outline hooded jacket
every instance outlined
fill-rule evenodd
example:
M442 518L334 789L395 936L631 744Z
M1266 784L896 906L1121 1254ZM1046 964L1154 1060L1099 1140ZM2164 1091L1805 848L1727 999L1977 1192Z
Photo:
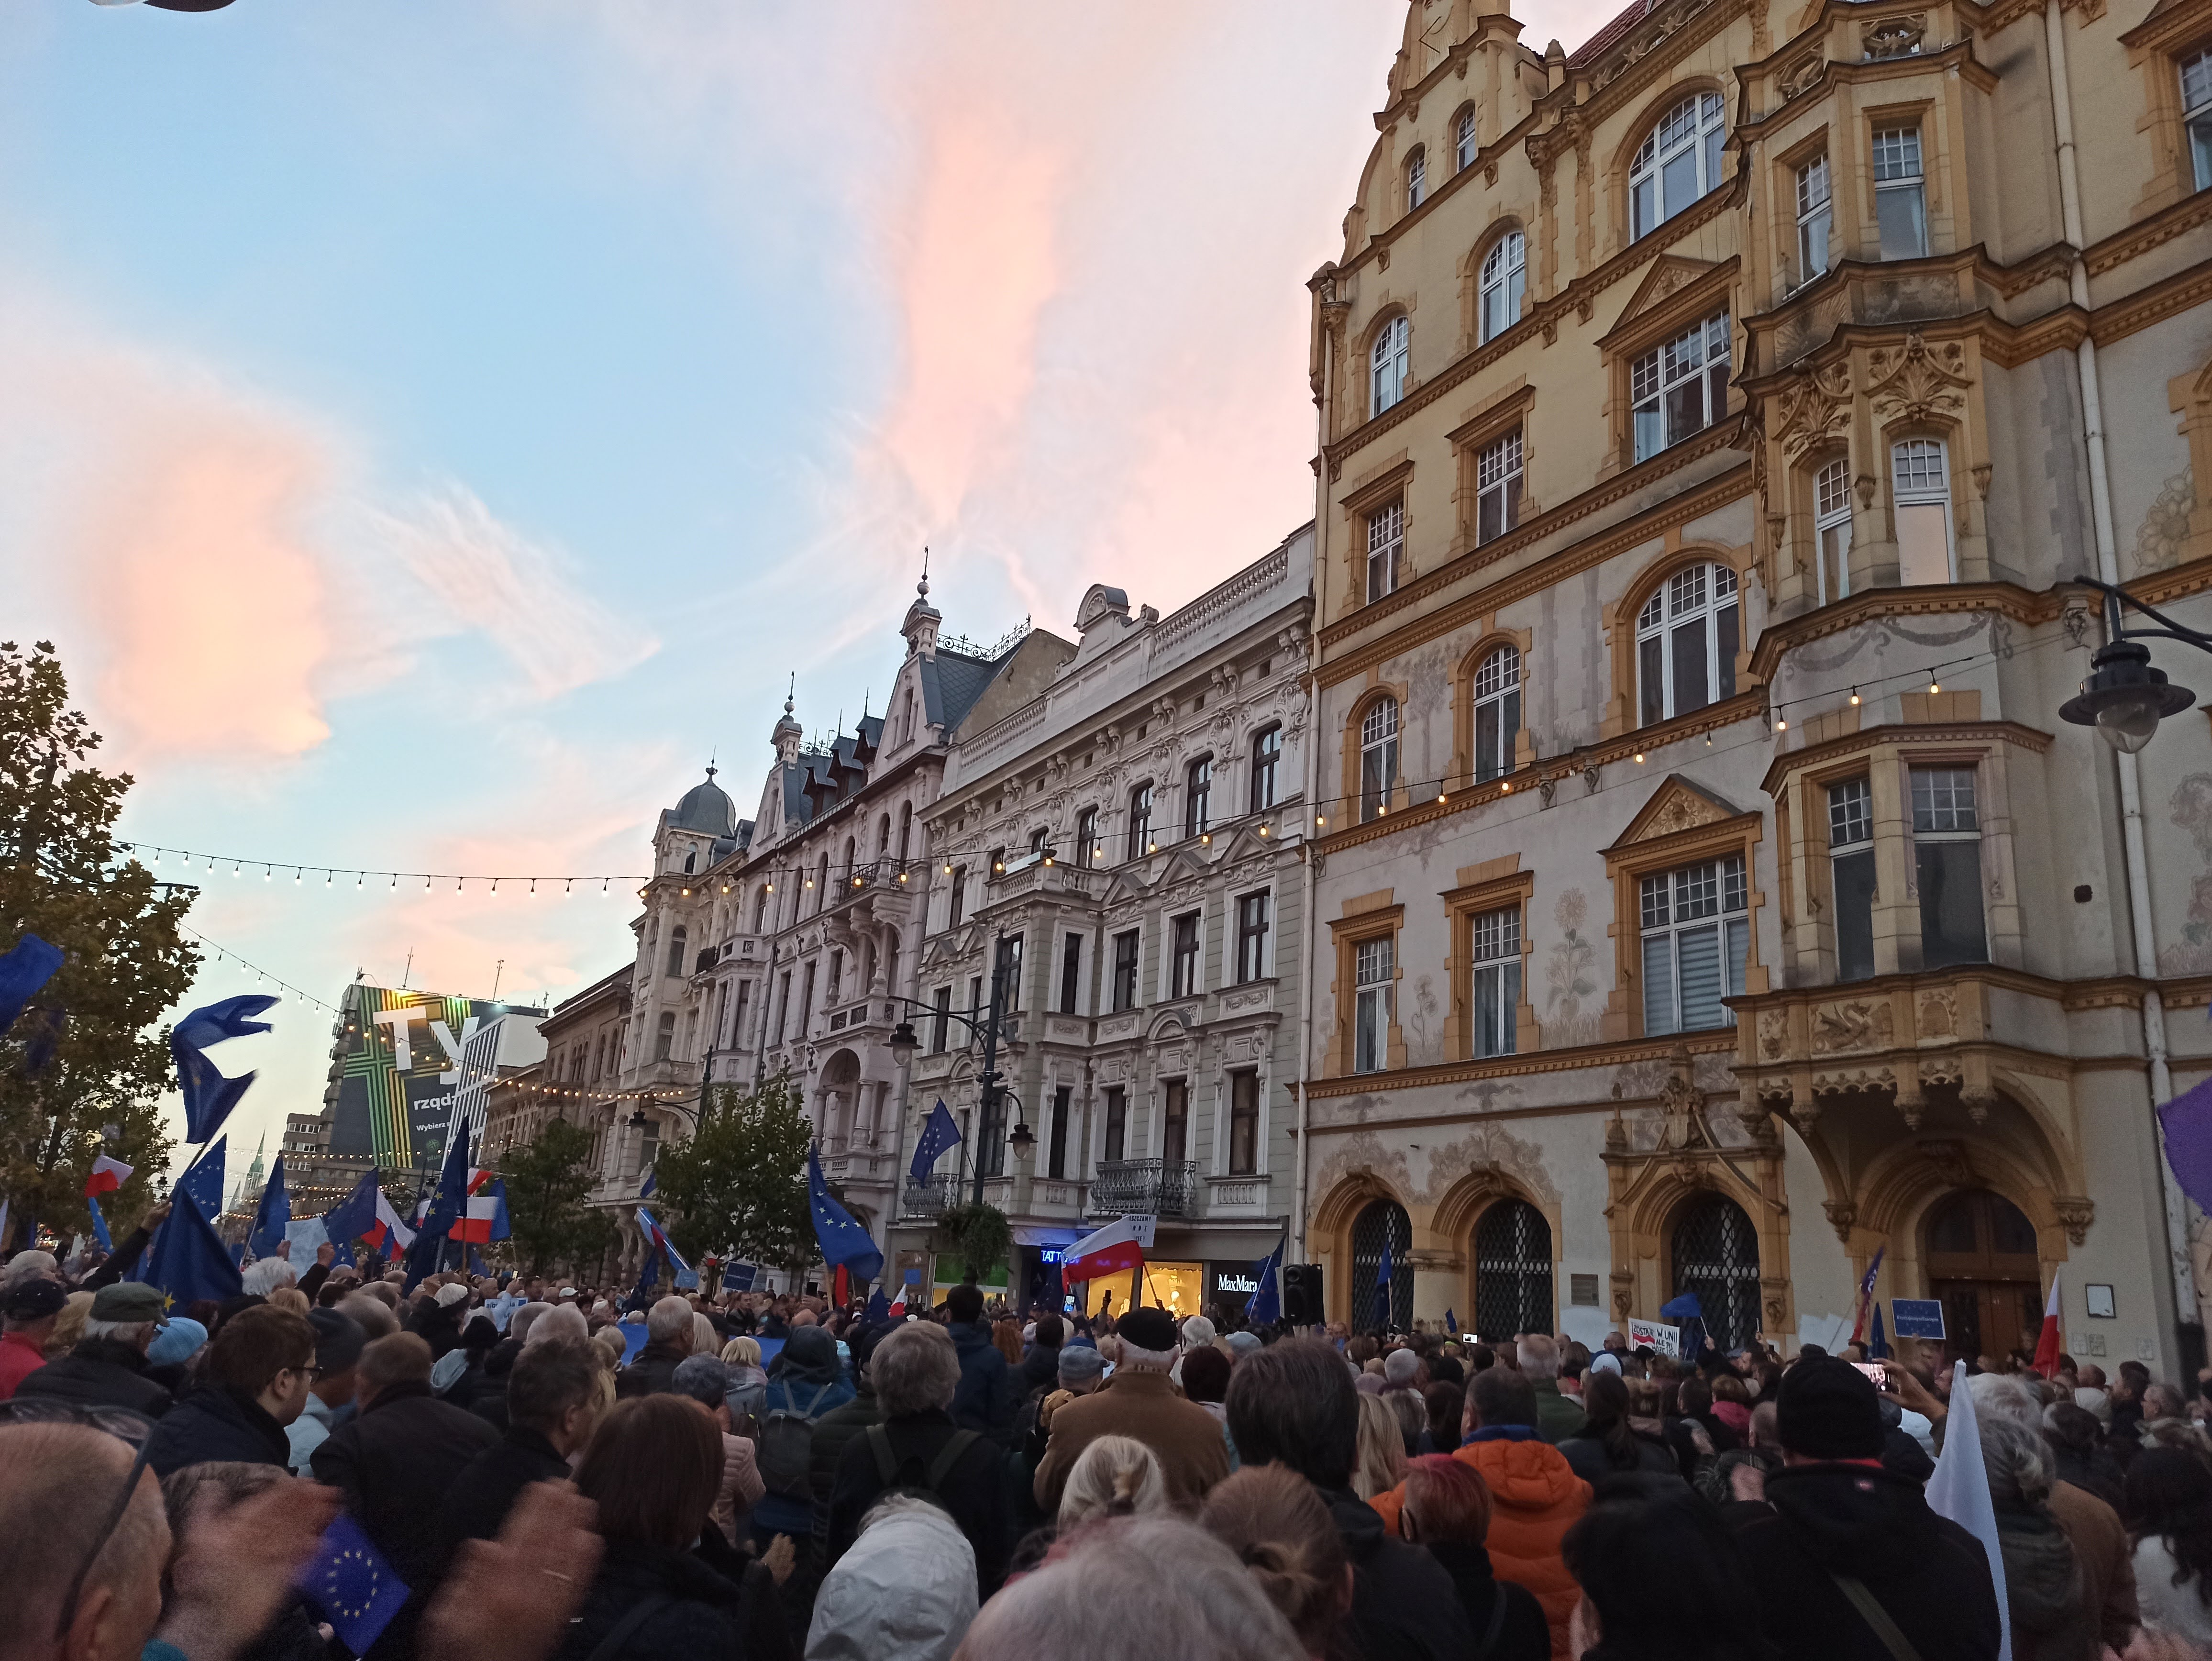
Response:
M15 1391L21 1398L52 1397L83 1405L122 1407L159 1419L171 1405L171 1391L147 1375L147 1360L134 1345L107 1337L90 1337L81 1340L66 1356L54 1360L25 1377Z
M1367 1661L1460 1661L1471 1652L1471 1639L1453 1579L1428 1551L1389 1536L1376 1511L1349 1490L1316 1488L1336 1525L1355 1573L1349 1628L1358 1653Z
M886 1516L861 1535L828 1573L817 1594L805 1650L809 1661L951 1661L977 1610L975 1553L956 1524L940 1512L917 1511Z
M1484 1478L1492 1493L1492 1513L1486 1543L1496 1577L1526 1587L1543 1607L1554 1657L1567 1657L1567 1627L1581 1591L1564 1561L1560 1546L1565 1533L1589 1506L1592 1487L1577 1475L1564 1454L1523 1426L1503 1426L1479 1430L1453 1456L1474 1467Z
M993 1344L988 1320L969 1323L952 1323L947 1328L960 1358L962 1375L951 1408L951 1417L958 1426L979 1432L1002 1446L1011 1435L1017 1396L1012 1372L1005 1355Z
M1796 1661L1892 1661L1891 1653L1833 1578L1844 1574L1863 1581L1917 1651L1929 1661L1994 1661L1999 1648L2000 1618L1986 1555L1972 1534L1929 1509L1918 1484L1874 1463L1820 1463L1784 1469L1767 1478L1765 1504L1740 1503L1723 1508L1741 1548L1763 1635Z

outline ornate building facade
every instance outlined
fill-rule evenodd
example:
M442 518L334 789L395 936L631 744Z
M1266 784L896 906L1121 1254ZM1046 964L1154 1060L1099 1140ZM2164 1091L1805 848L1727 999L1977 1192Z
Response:
M1638 3L1575 52L1531 49L1504 9L1414 0L1340 256L1314 275L1311 375L1319 417L1313 929L1303 1236L1338 1318L1367 1318L1386 1241L1399 1315L1598 1335L1690 1290L1728 1342L1850 1313L1858 1279L1879 1255L1878 1294L1942 1298L1954 1344L1989 1351L2033 1338L2051 1274L2063 1268L2067 1342L2078 1355L2179 1366L2201 1341L2185 1203L2165 1177L2152 1105L2212 1068L2212 761L2202 715L2172 721L2136 757L2058 720L2101 635L2077 572L2118 582L2202 627L2212 613L2212 3L1719 0ZM2176 681L2205 684L2201 662L2160 650Z
M931 847L926 934L920 946L909 1131L942 1099L963 1134L930 1182L905 1187L894 1273L929 1274L931 1219L978 1191L1014 1224L1011 1292L1019 1302L1045 1296L1059 1250L1106 1219L1133 1213L1158 1217L1144 1284L1091 1288L1091 1307L1126 1308L1134 1295L1187 1314L1249 1296L1253 1268L1282 1238L1291 1205L1304 900L1305 692L1313 538L1307 529L1166 618L1116 589L1093 585L1078 609L1073 642L1036 632L1030 648L1051 674L1016 702L980 703L952 738L939 797L924 812ZM960 1017L988 1023L994 982L1003 985L997 1065L1012 1099L998 1116L978 1117L983 1046ZM958 1280L961 1265L945 1260L934 1281Z

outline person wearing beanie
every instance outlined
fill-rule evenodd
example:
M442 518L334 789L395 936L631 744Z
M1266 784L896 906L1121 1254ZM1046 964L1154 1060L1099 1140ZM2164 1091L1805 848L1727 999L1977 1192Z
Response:
M68 1301L68 1290L57 1281L36 1275L11 1287L0 1298L0 1321L4 1321L4 1330L0 1330L0 1402L10 1399L23 1379L46 1364L44 1350Z
M81 1338L69 1353L23 1378L15 1391L15 1398L54 1397L89 1407L121 1406L158 1419L172 1404L171 1390L149 1374L148 1349L167 1320L165 1294L143 1283L118 1283L102 1287L92 1299ZM20 1282L16 1293L29 1289Z
M1766 1479L1765 1501L1734 1501L1723 1506L1758 1594L1757 1623L1769 1641L1796 1661L1873 1661L1905 1652L1891 1641L1885 1622L1922 1657L1992 1661L2000 1650L2001 1619L1986 1554L1971 1533L1929 1509L1918 1482L1885 1466L1886 1432L1878 1394L1866 1377L1846 1361L1822 1354L1800 1359L1783 1377L1777 1400L1777 1431L1784 1468Z
M204 1324L190 1317L172 1314L148 1348L147 1357L149 1370L176 1369L181 1380L181 1370L208 1341L210 1335Z
M356 1366L368 1337L359 1323L335 1309L316 1309L307 1317L317 1336L316 1360L319 1375L311 1386L300 1416L287 1427L291 1469L297 1475L308 1475L313 1452L331 1433L353 1416L356 1383Z
M1056 1515L1067 1475L1085 1447L1101 1435L1126 1435L1145 1445L1159 1458L1172 1503L1189 1509L1229 1473L1228 1455L1220 1425L1205 1409L1182 1398L1169 1373L1178 1358L1176 1323L1164 1310L1138 1305L1120 1317L1115 1331L1122 1350L1113 1378L1096 1394L1061 1405L1052 1415L1045 1454L1034 1475L1032 1489L1036 1504L1047 1516Z

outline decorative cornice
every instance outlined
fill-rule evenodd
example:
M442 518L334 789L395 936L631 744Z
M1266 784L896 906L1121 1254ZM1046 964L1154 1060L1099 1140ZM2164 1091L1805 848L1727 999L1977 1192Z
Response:
M2057 588L2039 593L2010 582L1994 581L1905 587L1875 587L1785 622L1769 624L1750 656L1752 674L1771 683L1786 652L1843 632L1872 618L1991 611L2030 626L2053 621L2063 614L2069 589Z
M2089 330L2092 338L2100 345L2109 344L2212 298L2212 260L2206 260L2148 288L2102 307L2091 314Z
M1305 1081L1302 1087L1310 1100L1370 1094L1519 1075L1582 1070L1670 1057L1677 1049L1686 1048L1693 1054L1734 1055L1738 1044L1734 1031L1723 1029L1711 1035L1685 1035L1571 1047ZM1421 1123L1537 1116L1556 1112L1588 1110L1581 1106L1547 1109L1466 1110L1425 1118ZM1313 1135L1376 1128L1376 1121L1310 1125Z
M1917 745L1975 743L2008 743L2037 753L2046 752L2055 741L2054 735L2010 721L1981 722L1904 723L1882 725L1777 755L1762 781L1762 788L1770 798L1778 798L1787 776L1887 744Z
M1580 495L1534 521L1456 557L1383 599L1364 606L1316 632L1324 660L1317 672L1323 687L1357 677L1392 656L1450 632L1474 619L1551 585L1747 494L1751 464L1747 461L1572 546L1561 550L1429 615L1409 619L1389 633L1331 660L1328 651L1372 627L1378 620L1408 610L1486 566L1505 559L1626 496L1645 488L1670 470L1732 445L1739 423L1725 422Z

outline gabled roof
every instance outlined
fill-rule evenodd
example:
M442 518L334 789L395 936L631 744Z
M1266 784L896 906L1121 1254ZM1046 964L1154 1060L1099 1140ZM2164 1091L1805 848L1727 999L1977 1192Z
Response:
M949 733L964 720L1016 648L994 660L970 657L939 648L933 659L925 658L919 666L925 696L927 720Z

